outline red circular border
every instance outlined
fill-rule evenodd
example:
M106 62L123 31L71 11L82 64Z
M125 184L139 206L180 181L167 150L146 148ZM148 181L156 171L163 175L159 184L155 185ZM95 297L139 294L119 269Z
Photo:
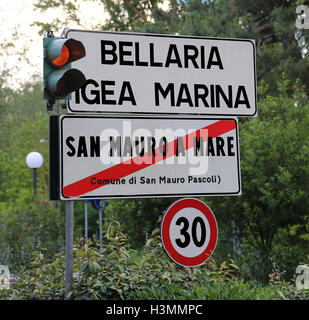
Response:
M197 266L207 261L211 255L214 251L216 246L218 234L218 230L216 221L215 217L212 212L206 204L201 201L197 199L191 198L185 198L187 199L182 199L175 202L168 208L163 218L161 225L161 236L164 247L166 251L172 260L179 264L183 266L191 266L189 267ZM210 228L210 237L209 242L206 248L202 253L195 257L187 257L182 255L176 251L172 244L169 234L170 225L173 218L177 212L184 208L188 208L189 207L194 208L198 210L203 213L207 220L209 224Z

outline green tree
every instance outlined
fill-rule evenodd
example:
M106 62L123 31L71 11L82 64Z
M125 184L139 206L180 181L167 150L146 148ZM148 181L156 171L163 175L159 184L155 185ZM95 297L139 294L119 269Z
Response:
M280 95L276 97L268 95L264 91L259 100L259 116L249 121L243 121L240 125L240 143L242 186L242 196L235 198L225 198L214 201L217 214L228 219L236 220L237 233L246 240L251 252L262 262L253 266L255 274L260 271L260 277L267 275L271 270L272 265L270 259L272 257L273 241L281 229L286 229L290 226L303 224L302 233L306 233L306 227L304 223L308 218L308 209L309 205L308 198L309 181L308 172L309 165L308 158L308 139L309 125L308 100L301 84L297 81L293 86L284 78L277 82ZM287 92L291 85L294 93L291 98ZM295 261L291 267L294 271L299 261ZM260 90L265 90L264 85ZM285 242L280 245L285 247ZM265 267L261 271L261 266Z
M307 71L309 62L308 53L309 30L297 30L295 26L296 14L296 7L301 4L309 6L309 0L278 0L274 1L260 0L255 1L231 0L204 1L200 0L170 0L168 10L161 10L163 1L153 0L145 0L141 1L133 0L120 0L116 1L106 0L97 0L108 13L109 17L105 24L97 25L98 29L116 31L128 31L179 34L199 36L243 38L255 39L257 56L257 74L258 80L265 79L273 93L277 90L276 81L284 71L292 82L299 78L305 84L307 93L309 93L309 76ZM79 23L79 18L82 13L79 9L77 0L67 1L53 0L43 0L36 2L36 7L42 11L60 6L64 8L66 15L66 20L57 19L49 24L39 23L43 31L51 29L59 30L72 21Z
M0 120L0 263L9 265L11 271L17 271L21 265L26 265L31 257L32 251L38 248L46 248L49 257L63 247L61 236L64 224L63 219L59 214L55 203L49 202L49 193L48 189L49 181L48 175L49 149L48 119L42 99L42 90L41 83L28 83L21 89L16 90L8 89L6 93L10 93L3 101L3 113ZM37 199L33 195L33 170L28 168L25 161L27 154L32 151L39 151L43 156L44 162L37 172Z
M113 200L109 201L110 205L106 208L106 213L108 216L112 216L119 220L123 225L123 229L128 235L132 244L136 247L141 247L144 243L148 233L150 234L157 224L158 217L162 216L165 210L175 199L168 198L162 199L155 198L146 200L144 199L120 200Z

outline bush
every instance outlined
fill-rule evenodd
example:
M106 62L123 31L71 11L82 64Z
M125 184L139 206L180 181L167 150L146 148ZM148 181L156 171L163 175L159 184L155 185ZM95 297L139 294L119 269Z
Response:
M135 250L130 249L127 236L121 230L120 225L117 221L113 220L104 224L104 240L103 247L100 251L96 243L86 242L74 247L74 272L72 290L69 298L86 300L109 299L239 299L284 299L272 286L263 287L252 282L246 282L238 279L239 269L231 258L217 266L213 259L204 265L194 268L185 268L176 264L168 258L163 249L158 229L154 230L153 234L147 239L141 259L137 259ZM19 280L8 289L0 291L0 298L5 299L64 299L64 284L65 262L64 256L58 253L52 263L44 263L44 256L42 252L36 252L28 270L24 269L19 273Z
M0 263L8 266L11 272L15 273L19 272L23 265L29 265L33 258L32 253L41 248L46 248L44 256L52 261L55 253L59 252L59 248L63 248L63 244L61 240L62 218L59 214L54 206L45 200L37 200L37 202L27 202L27 208L23 210L22 205L18 205L14 208L7 208L6 203L0 201ZM6 213L1 216L2 210Z

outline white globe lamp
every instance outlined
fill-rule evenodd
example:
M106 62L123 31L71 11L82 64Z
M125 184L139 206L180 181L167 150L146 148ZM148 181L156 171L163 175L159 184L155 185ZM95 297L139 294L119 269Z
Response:
M26 162L29 168L31 168L35 169L41 167L43 163L43 158L41 154L37 152L32 152L28 154L26 158Z
M36 169L42 166L43 162L43 158L41 154L37 152L32 152L28 154L26 158L26 163L29 168L33 169L33 181L34 197L36 197L36 176Z

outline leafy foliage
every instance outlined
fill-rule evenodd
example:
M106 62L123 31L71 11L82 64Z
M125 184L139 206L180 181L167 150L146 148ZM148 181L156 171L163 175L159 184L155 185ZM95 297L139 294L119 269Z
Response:
M119 223L114 220L105 223L105 236L103 249L99 250L93 243L89 242L84 245L74 248L75 257L74 262L73 290L70 295L71 299L95 300L100 299L216 299L279 299L283 298L275 291L283 288L274 283L275 289L271 286L264 287L253 283L238 279L237 273L239 269L231 258L217 266L212 258L209 263L196 268L183 268L171 261L163 251L162 244L158 235L158 230L154 231L151 237L147 239L142 257L137 263L132 260L132 255L135 251L129 248L127 237L122 231ZM0 298L5 299L63 299L64 291L64 257L58 253L52 263L44 263L44 256L42 252L36 252L28 270L24 269L20 272L18 281L7 290L0 292Z
M280 95L276 97L268 95L260 100L260 113L258 117L249 121L241 121L240 126L240 141L242 181L243 191L242 196L236 199L232 198L225 198L219 202L215 199L213 203L219 216L232 219L236 222L237 234L246 240L250 247L243 247L242 254L247 255L247 249L263 261L254 272L256 276L261 272L259 279L269 273L271 267L270 258L272 254L272 246L274 238L278 236L280 230L296 224L303 224L299 230L298 239L302 233L306 233L306 225L308 217L308 199L307 195L309 178L308 173L308 140L309 124L308 101L299 82L292 85L284 78L278 84ZM299 256L289 268L289 275L294 272L299 262ZM293 89L293 94L290 98L287 90L291 85ZM306 253L306 246L303 246L302 256Z
M16 92L16 96L9 95L7 100L3 107L4 112L1 119L0 134L0 257L1 264L7 264L12 272L18 271L21 266L29 263L33 251L39 247L48 249L47 256L50 257L63 246L60 235L64 225L63 218L59 215L56 204L49 201L48 183L49 185L48 168L49 155L48 148L48 119L43 108L40 84L28 85L19 92ZM25 161L27 154L32 151L38 151L43 155L44 163L37 171L37 198L34 200L33 189L33 172L27 166Z

